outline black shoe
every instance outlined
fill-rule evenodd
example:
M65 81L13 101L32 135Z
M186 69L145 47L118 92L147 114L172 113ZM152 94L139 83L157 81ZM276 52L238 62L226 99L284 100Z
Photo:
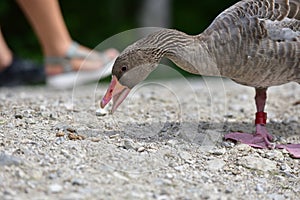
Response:
M0 86L12 86L29 85L45 83L46 79L46 76L44 70L44 66L33 62L29 60L22 59L15 57L14 57L12 62L10 66L8 66L5 70L0 72Z

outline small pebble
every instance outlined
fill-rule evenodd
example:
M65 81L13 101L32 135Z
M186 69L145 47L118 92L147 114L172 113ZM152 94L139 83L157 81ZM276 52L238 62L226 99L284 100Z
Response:
M17 166L21 164L22 163L21 159L18 158L14 156L3 153L0 153L0 166L10 166L14 165Z
M236 146L236 149L239 151L248 152L252 150L252 147L246 144L240 144Z
M226 194L230 194L234 191L230 188L226 188L225 193Z
M118 138L120 135L118 134L113 134L115 135L110 135L109 138L112 139Z
M176 166L173 168L177 171L183 171L185 167L182 165L178 166Z
M58 145L63 143L64 141L65 143L65 138L63 137L57 137L55 141L56 144Z
M62 131L60 131L56 133L56 137L62 137L66 134Z
M230 148L234 147L235 144L233 142L227 141L223 141L221 144L222 146L226 148Z
M224 148L220 148L212 150L209 152L214 155L224 155L226 153L226 149Z
M240 160L241 165L247 168L256 170L265 171L263 172L270 171L276 171L277 169L277 163L274 161L264 158L255 157L250 155L249 156L243 157Z
M97 142L101 141L101 138L98 138L95 137L91 138L92 143L93 142Z
M168 140L166 144L172 147L173 147L179 142L176 140L170 139L172 140Z
M85 138L85 137L81 135L75 134L71 132L71 133L68 134L68 138L71 140L84 140Z
M40 107L39 107L41 111L45 111L46 110L46 106L44 105L40 105Z
M26 123L29 124L36 124L36 121L32 118L28 118L27 120L26 118Z
M214 158L214 159L207 161L207 168L212 171L216 171L223 168L226 163L221 159L217 158Z
M139 152L141 152L145 151L145 147L140 147L136 150Z
M293 107L294 106L300 105L300 101L295 101L297 102L293 103Z
M69 111L73 111L74 105L72 102L68 102L70 103L65 103L65 108Z
M263 193L264 191L263 187L259 184L257 184L255 190L259 193Z
M100 117L104 116L108 114L108 111L106 109L102 109L100 108L96 110L96 116L100 116Z
M85 181L82 179L78 178L74 178L74 180L73 178L71 182L73 186L74 185L78 185L77 186L85 185Z
M58 193L62 191L63 189L64 188L60 185L58 184L53 184L49 186L49 191L52 193Z
M16 196L17 194L17 192L11 189L8 188L4 190L3 194L8 196L8 195L12 196Z
M270 151L265 154L267 156L265 157L273 160L280 160L284 159L284 157L281 151L277 150L274 150Z
M130 179L123 175L118 172L114 172L113 175L117 178L124 181L128 182Z
M124 140L123 147L128 150L131 149L135 149L133 141L129 140Z
M280 166L280 170L282 170L286 172L291 172L291 168L288 164L284 163L283 162Z
M268 195L269 199L274 200L284 200L288 199L284 196L279 194L273 193L275 194L270 194Z
M67 127L66 129L68 132L75 133L77 132L75 128L71 127Z
M23 117L23 115L19 114L15 114L15 118L18 119L22 119Z
M179 153L179 155L181 158L182 159L186 161L188 160L192 160L193 158L191 154L185 151L183 151Z

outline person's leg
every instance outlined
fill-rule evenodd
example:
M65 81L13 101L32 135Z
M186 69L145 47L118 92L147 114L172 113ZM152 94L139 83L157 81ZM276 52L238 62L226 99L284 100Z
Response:
M2 71L11 64L13 58L12 53L5 41L1 31L1 28L0 30L0 53L1 51L0 56L0 72Z
M59 1L53 0L17 0L18 4L24 12L31 24L38 37L39 40L42 46L43 51L45 55L55 56L59 55L64 56L65 53L70 45L72 41L63 19L58 2Z
M38 37L42 47L45 57L50 56L57 56L64 57L66 53L72 42L72 39L68 31L66 26L57 0L16 0L28 18L34 29ZM73 69L77 70L82 67L82 69L91 70L99 67L99 62L85 62L84 66L81 65L83 61L82 59L72 59L71 62ZM53 66L46 63L46 74L54 74L61 73L63 69L58 65ZM108 51L108 56L112 58L118 55L116 51ZM87 48L80 45L79 49L86 51L91 51Z

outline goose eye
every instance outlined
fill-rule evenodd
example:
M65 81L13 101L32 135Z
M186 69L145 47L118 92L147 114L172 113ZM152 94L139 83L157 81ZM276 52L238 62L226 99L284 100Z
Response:
M123 65L121 69L122 71L123 72L127 71L127 66L124 65L124 67Z

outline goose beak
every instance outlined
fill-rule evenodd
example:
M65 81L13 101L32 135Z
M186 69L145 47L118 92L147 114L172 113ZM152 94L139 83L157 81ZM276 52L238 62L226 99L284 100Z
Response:
M103 108L109 103L112 98L113 100L113 104L112 108L111 113L115 113L114 112L124 100L127 96L129 94L130 90L128 87L121 85L116 77L113 74L111 82L108 89L107 90L105 95L102 100L100 104L101 108Z

